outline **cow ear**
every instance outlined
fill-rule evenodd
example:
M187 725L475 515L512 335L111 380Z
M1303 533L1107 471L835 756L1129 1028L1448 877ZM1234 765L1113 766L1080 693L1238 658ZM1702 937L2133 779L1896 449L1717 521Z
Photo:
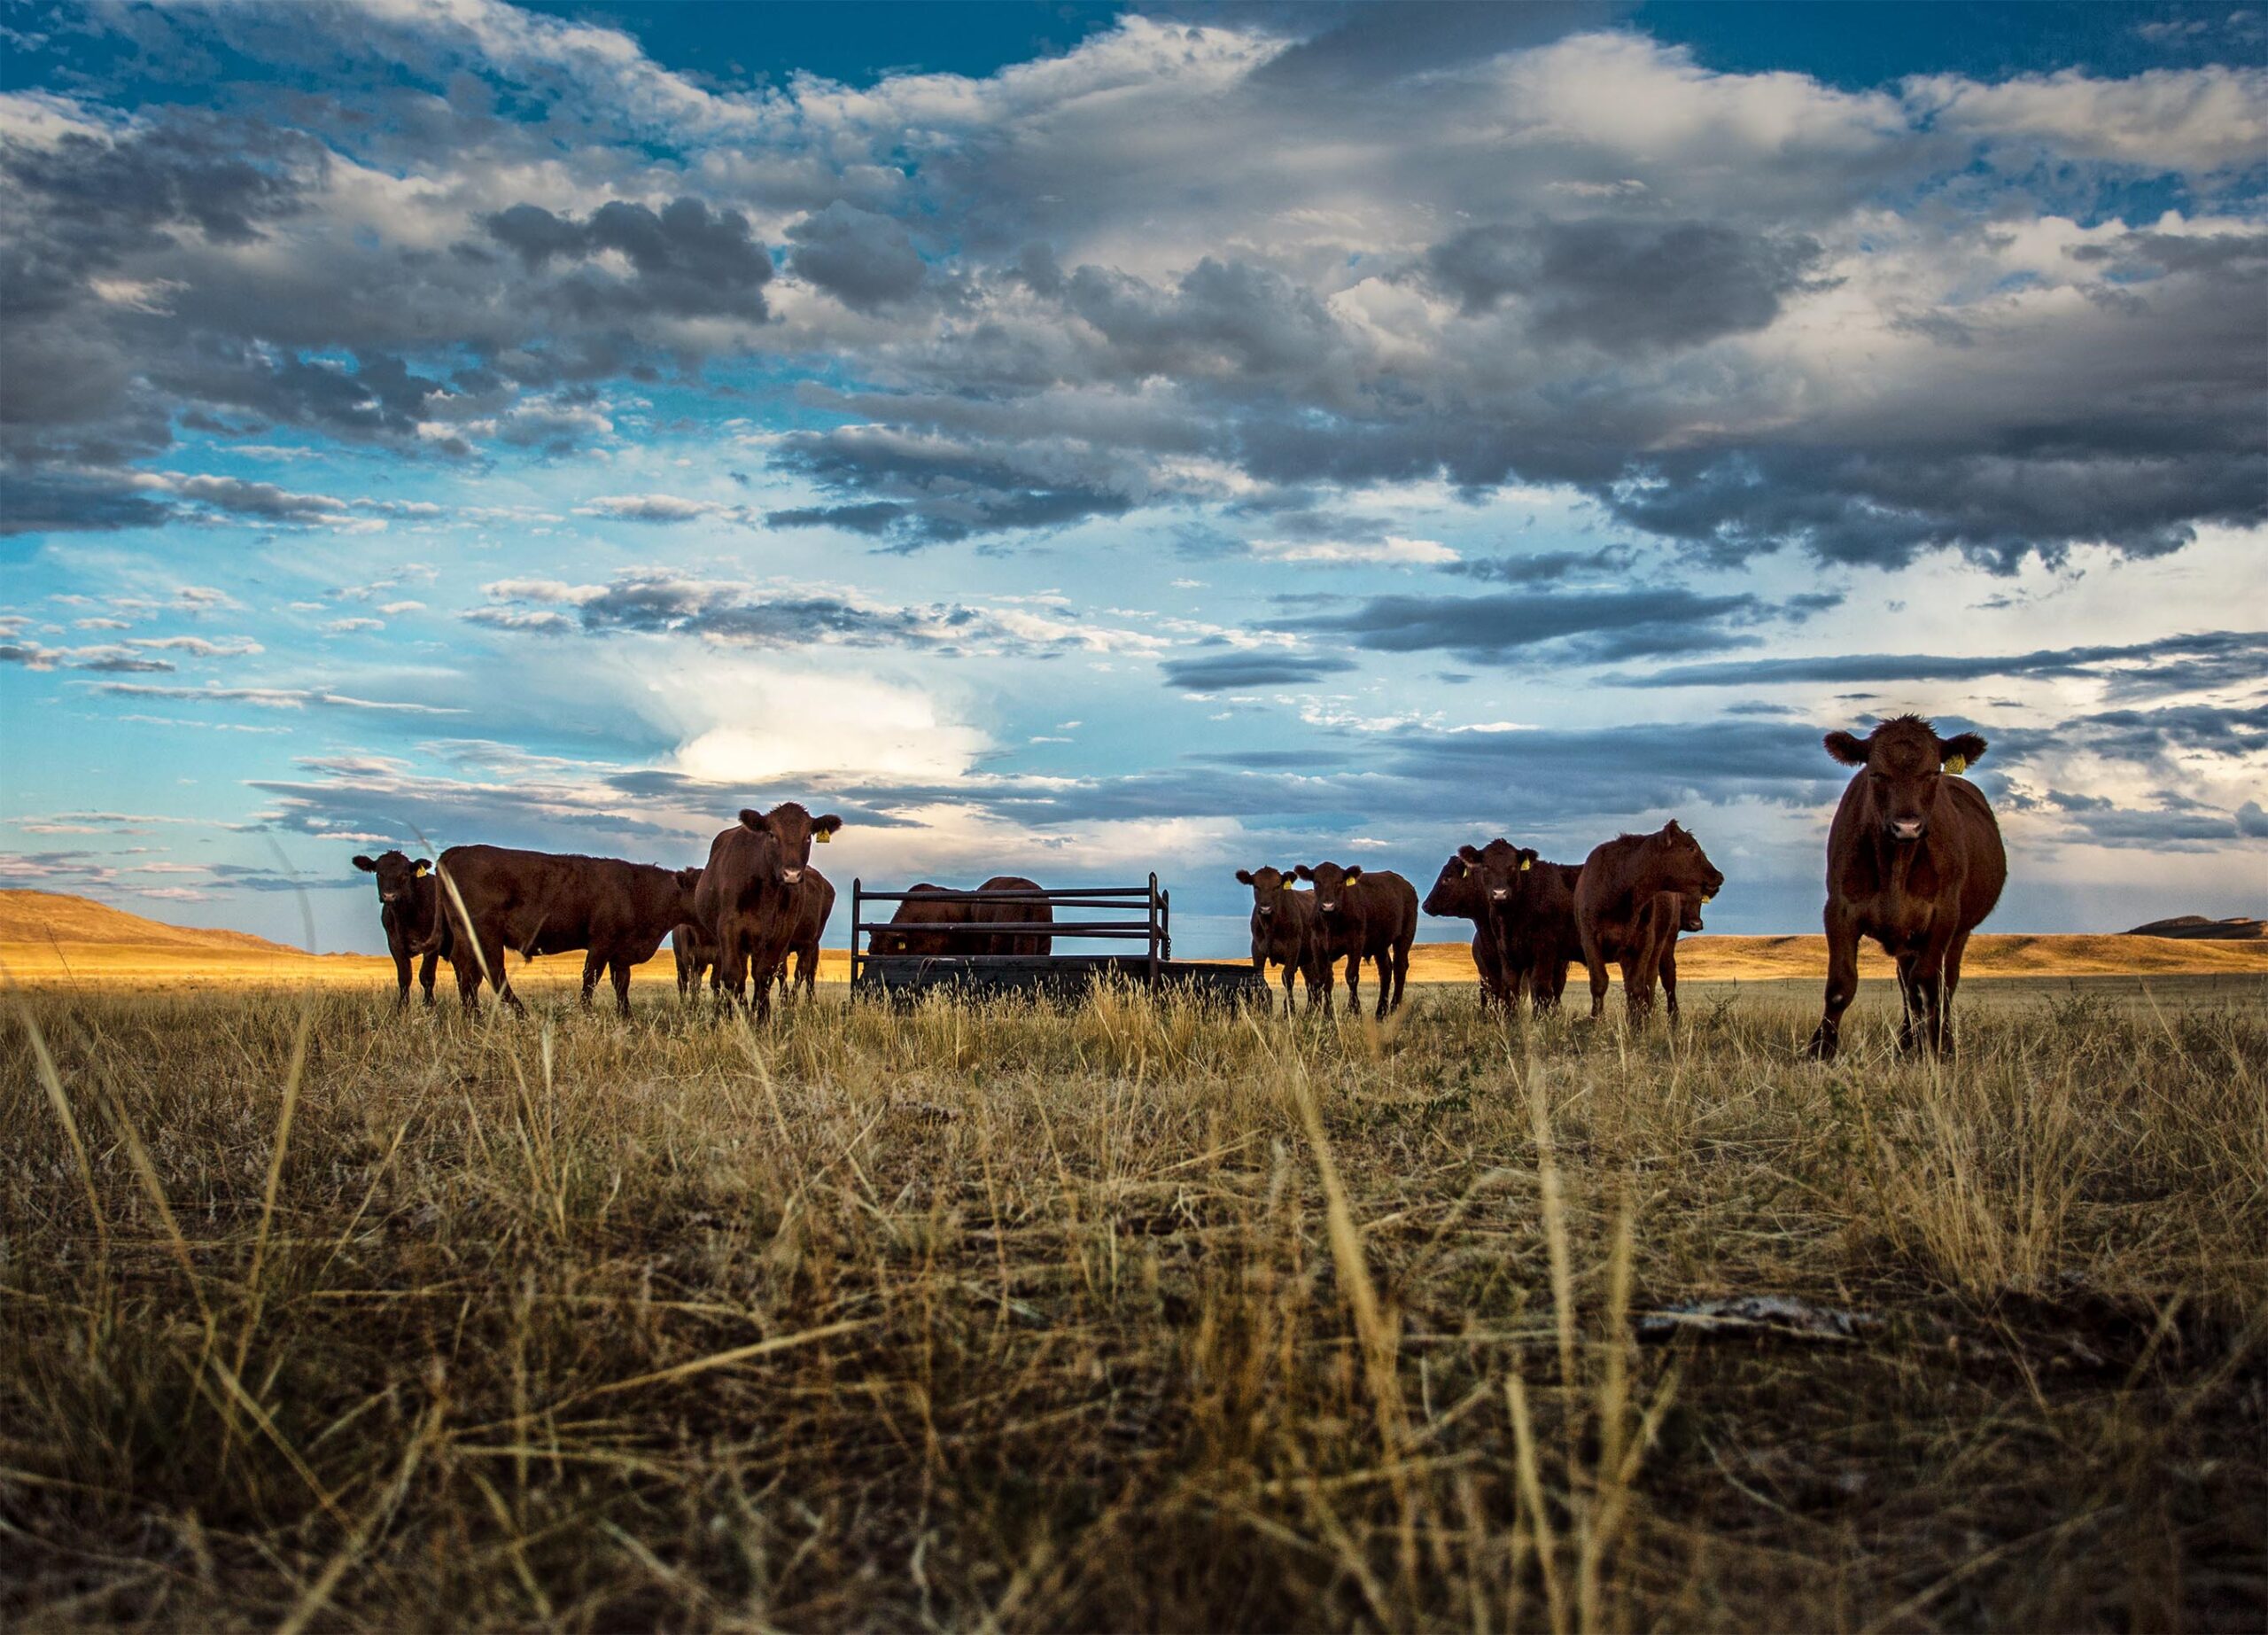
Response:
M1468 865L1478 864L1482 860L1482 855L1479 849L1469 844L1458 847L1457 857Z
M1254 884L1254 876L1251 871L1240 868L1237 870L1235 877L1239 883L1248 885Z
M1312 868L1307 865L1296 865L1293 872L1296 877L1302 880L1313 881L1315 877Z
M1357 880L1362 876L1363 872L1361 866L1349 866L1343 872L1344 879L1350 882Z
M1968 767L1983 757L1987 747L1985 740L1975 733L1964 733L1949 741L1940 741L1940 749L1945 771L1957 775L1965 772Z
M352 859L353 864L361 871L376 873L377 868L375 861L369 856L358 854Z
M1826 734L1822 741L1827 752L1835 759L1847 766L1862 767L1868 763L1868 744L1846 731L1837 730Z
M676 877L680 886L690 889L697 886L703 873L703 868L696 867L688 867L676 871Z
M738 815L738 821L742 826L754 832L760 834L768 833L766 815L752 808L742 810Z
M834 834L843 827L843 820L839 815L828 814L813 820L812 829L815 838L821 843L827 843Z
M1523 871L1529 870L1540 856L1534 848L1520 848L1518 854L1519 859L1519 868Z
M413 877L422 877L432 869L432 865L430 860L420 858L413 865Z

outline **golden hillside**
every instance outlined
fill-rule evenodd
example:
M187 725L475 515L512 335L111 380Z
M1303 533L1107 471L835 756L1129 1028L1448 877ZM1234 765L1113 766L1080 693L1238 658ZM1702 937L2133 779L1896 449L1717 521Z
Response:
M305 952L241 931L179 927L137 915L83 897L35 890L0 890L0 946L62 944L209 952L231 955L278 955L306 958Z

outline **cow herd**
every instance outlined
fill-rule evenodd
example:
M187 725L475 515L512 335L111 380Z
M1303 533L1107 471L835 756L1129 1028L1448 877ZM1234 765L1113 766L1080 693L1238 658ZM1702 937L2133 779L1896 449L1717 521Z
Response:
M843 823L789 800L765 813L750 808L713 840L706 867L680 868L477 845L447 848L435 864L396 851L353 861L377 878L384 928L406 1006L415 962L429 1005L439 960L449 960L468 1011L485 980L517 1010L504 957L584 951L583 1003L604 972L625 1016L631 969L672 942L681 994L691 997L705 974L715 993L767 1017L774 982L812 993L835 889L809 861L812 845L828 843ZM1549 1010L1560 1002L1571 963L1586 968L1594 1019L1603 1013L1612 962L1620 968L1631 1021L1648 1018L1658 987L1670 1017L1677 1016L1676 944L1725 883L1695 837L1673 820L1652 834L1619 836L1594 848L1581 865L1551 862L1503 838L1463 846L1444 863L1424 902L1402 875L1328 863L1236 871L1252 892L1251 955L1255 970L1279 966L1287 1011L1296 974L1311 1006L1332 1008L1334 969L1343 961L1350 1008L1358 1006L1361 967L1376 968L1379 1016L1402 1004L1420 914L1469 920L1484 1005ZM1868 738L1829 733L1827 751L1856 770L1829 833L1825 923L1829 965L1823 1016L1808 1047L1821 1061L1837 1055L1841 1017L1856 993L1858 938L1873 938L1896 961L1904 1012L1900 1047L1951 1049L1951 1007L1969 934L1996 904L2008 868L1998 826L1980 790L1960 775L1986 748L1974 733L1943 740L1928 721L1909 715L1882 722ZM874 954L1049 954L1052 914L1031 880L1002 875L978 888L998 905L916 885L870 946ZM1012 926L992 936L937 930L950 923Z

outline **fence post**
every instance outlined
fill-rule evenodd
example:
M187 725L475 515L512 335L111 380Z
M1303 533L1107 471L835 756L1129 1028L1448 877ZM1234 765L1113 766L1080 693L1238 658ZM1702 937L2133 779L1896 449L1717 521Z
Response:
M859 972L859 937L858 927L863 918L862 908L862 877L854 876L853 884L850 954L850 983L855 990Z

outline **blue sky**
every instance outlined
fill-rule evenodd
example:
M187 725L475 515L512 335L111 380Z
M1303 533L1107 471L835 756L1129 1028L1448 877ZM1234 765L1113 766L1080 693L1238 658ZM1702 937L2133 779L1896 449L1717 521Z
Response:
M796 797L850 821L825 863L840 880L1166 877L1192 953L1241 945L1239 867L1336 858L1429 879L1456 844L1503 834L1571 860L1613 833L1682 816L1729 876L1713 929L1812 928L1826 818L1843 780L1819 734L1909 708L1981 733L2016 870L1996 930L2111 930L2162 914L2258 912L2268 895L2268 602L2258 562L2268 505L2268 21L2234 7L1613 6L414 5L0 7L0 884L83 892L159 917L299 938L304 884L324 949L381 946L360 851L481 840L692 862L738 807Z

